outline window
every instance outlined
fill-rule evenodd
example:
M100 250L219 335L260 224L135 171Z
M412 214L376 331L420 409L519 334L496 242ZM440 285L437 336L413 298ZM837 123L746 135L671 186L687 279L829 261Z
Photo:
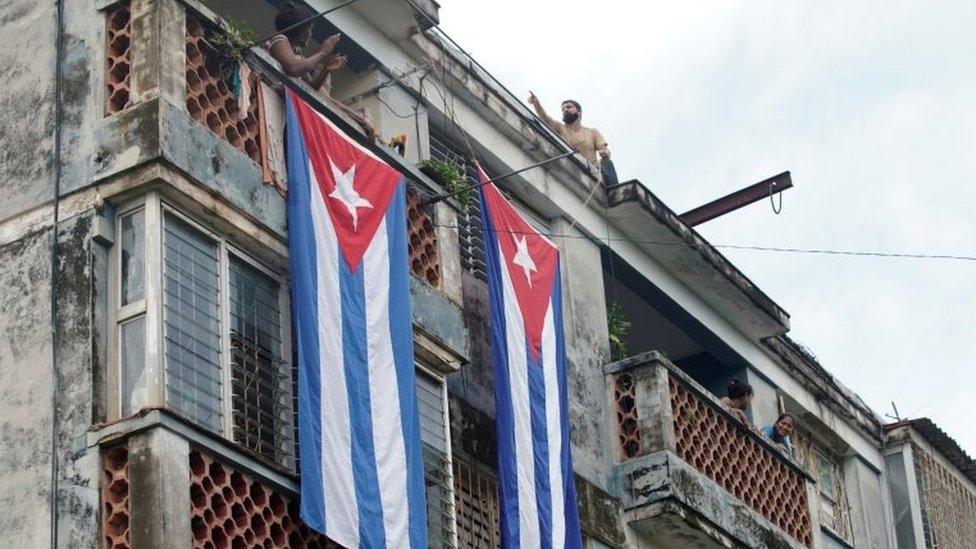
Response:
M484 235L480 204L474 192L472 198L469 202L468 208L457 214L458 233L460 246L460 257L462 268L470 272L483 281L487 281ZM473 186L479 183L476 169L459 147L445 134L431 127L429 139L431 158L455 164L465 175L467 184Z
M819 525L828 529L833 535L847 541L851 541L851 534L848 504L844 488L843 475L839 457L835 457L826 447L818 444L806 433L797 431L794 437L796 444L794 449L796 458L813 476L817 480Z
M166 212L164 219L163 244L164 273L163 320L166 404L190 419L214 431L220 431L223 423L222 396L221 332L219 303L221 281L218 243L192 227L173 212Z
M457 547L455 528L453 481L445 388L443 380L418 367L416 379L417 397L426 487L428 532L428 546L434 548Z
M275 274L162 201L152 192L119 215L117 228L119 240L116 276L119 288L115 303L118 411L124 418L147 406L164 405L197 425L222 435L283 466L293 469L295 452L294 418L288 324L285 286Z
M473 191L468 207L462 211L457 212L457 221L460 250L460 261L462 268L484 281L487 281L487 273L485 250L485 240L481 208L476 191ZM444 133L432 127L429 134L430 158L455 164L465 176L467 184L473 187L479 184L476 167L462 151L460 146ZM549 230L542 218L533 212L523 203L501 188L502 193L537 230L546 234Z
M497 476L487 468L470 459L455 453L452 456L454 475L458 537L460 547L479 549L492 549L500 547L500 515Z

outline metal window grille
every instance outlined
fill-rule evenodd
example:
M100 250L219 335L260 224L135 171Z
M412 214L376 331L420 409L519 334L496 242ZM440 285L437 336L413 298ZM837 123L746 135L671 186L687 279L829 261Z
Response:
M451 548L456 547L454 527L454 498L445 411L444 387L441 381L418 371L416 381L418 407L423 454L427 503L428 545L432 548Z
M233 433L235 441L284 466L292 468L295 452L292 419L291 373L287 362L282 358L281 321L279 306L279 284L273 279L232 255L229 261L229 329Z
M497 477L486 469L454 453L452 457L454 475L456 516L459 547L478 549L494 549L500 547L500 527Z
M217 243L168 211L165 216L163 236L164 278L163 320L165 360L166 400L167 404L191 420L215 431L220 431L222 424L222 392L220 342L219 299L220 278L219 269L219 247Z
M470 201L465 211L458 212L457 219L460 248L460 259L462 267L483 281L487 281L486 269L485 246L480 200L475 199ZM477 171L474 165L454 142L444 134L431 127L430 136L430 156L434 159L454 163L465 175L469 185L474 185L478 183Z

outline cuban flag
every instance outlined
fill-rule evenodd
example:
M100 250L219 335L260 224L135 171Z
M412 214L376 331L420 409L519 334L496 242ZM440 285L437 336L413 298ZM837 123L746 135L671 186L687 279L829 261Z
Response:
M479 190L484 222L492 332L502 540L503 548L582 548L568 432L566 376L558 250L554 243L534 229L502 195L479 168L482 185Z
M341 133L331 122L289 91L287 102L288 213L293 315L299 368L298 405L301 478L301 518L312 528L346 547L427 548L425 499L413 358L405 203L405 181L402 175Z

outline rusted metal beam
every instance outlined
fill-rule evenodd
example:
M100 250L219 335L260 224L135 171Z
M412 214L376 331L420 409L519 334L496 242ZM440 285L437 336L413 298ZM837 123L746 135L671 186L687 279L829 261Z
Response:
M679 216L684 223L690 226L695 226L771 196L775 193L783 191L793 187L791 176L789 170L782 173L693 209Z

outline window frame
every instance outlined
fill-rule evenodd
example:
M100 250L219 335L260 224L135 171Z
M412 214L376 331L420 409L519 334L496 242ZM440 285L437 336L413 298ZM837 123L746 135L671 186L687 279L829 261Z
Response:
M164 237L166 217L172 215L213 242L217 248L218 287L217 291L219 339L218 345L221 386L221 422L219 431L212 431L204 425L198 426L235 444L242 444L234 439L232 367L230 348L230 265L233 257L276 282L278 286L278 298L282 368L291 381L294 366L292 354L290 304L290 285L286 273L262 262L242 247L230 241L229 235L221 234L198 221L157 190L153 190L122 203L116 209L114 224L116 240L111 252L108 281L110 288L108 323L110 328L107 377L109 421L137 415L142 409L167 406L168 396L163 315L165 254ZM141 317L145 318L144 345L147 391L147 401L138 409L123 416L123 405L126 398L122 358L122 325ZM144 212L143 234L144 258L144 293L141 299L122 306L122 222L124 218L140 211ZM267 459L292 471L296 469L297 447L293 441L286 464ZM295 421L293 410L288 410L286 430L294 433ZM290 404L294 402L295 385L289 380L287 399Z
M433 381L438 385L441 395L441 409L444 423L445 455L446 462L445 469L447 475L446 484L450 494L449 500L450 510L449 524L451 532L451 547L459 547L458 536L456 499L455 488L453 452L452 445L448 389L445 375L427 366L415 359L415 377L423 376ZM418 408L418 429L420 429L419 396L415 398ZM422 446L427 443L421 442Z

